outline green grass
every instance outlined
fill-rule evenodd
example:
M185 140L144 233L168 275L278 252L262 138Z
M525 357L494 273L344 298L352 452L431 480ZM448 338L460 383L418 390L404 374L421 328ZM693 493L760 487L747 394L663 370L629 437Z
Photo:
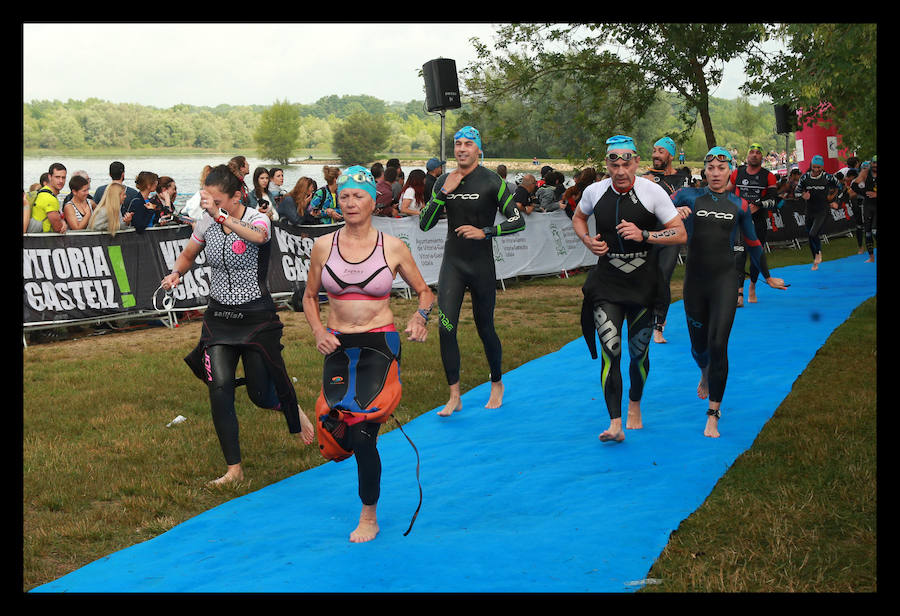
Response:
M252 406L242 388L236 397L246 478L242 484L210 489L205 483L224 472L224 461L210 421L207 390L181 361L199 338L200 323L194 320L173 330L158 328L31 345L23 351L23 590L46 583L112 552L153 537L206 510L322 463L314 447L305 447L287 433L282 414ZM683 522L648 575L664 582L643 592L875 591L875 403L875 299L859 308L820 351L750 450L736 461L701 508ZM504 345L504 370L510 370L578 338L583 273L567 279L549 277L506 282L506 291L498 293L497 328ZM403 347L404 397L395 414L402 423L444 404L447 394L438 349L437 331L432 323L428 342ZM301 404L309 416L319 389L322 363L302 313L279 312L285 326L285 360ZM489 370L473 325L467 298L458 339L465 362L461 380L463 392L486 381ZM769 255L769 267L809 262L808 251L778 250ZM856 253L855 240L842 238L824 246L826 260ZM392 299L399 330L415 309L415 300ZM679 300L683 267L679 265L673 278L673 301ZM841 399L822 399L819 391L847 391ZM170 429L164 426L180 413L189 420Z

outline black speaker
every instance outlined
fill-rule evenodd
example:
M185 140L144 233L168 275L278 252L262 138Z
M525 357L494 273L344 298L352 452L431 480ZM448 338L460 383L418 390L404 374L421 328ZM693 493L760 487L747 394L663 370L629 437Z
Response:
M423 66L423 72L426 96L426 108L429 112L440 110L461 108L461 105L455 59L438 58L427 62Z
M776 134L783 134L795 132L798 130L796 116L796 112L791 110L785 105L775 105L774 108L776 127Z

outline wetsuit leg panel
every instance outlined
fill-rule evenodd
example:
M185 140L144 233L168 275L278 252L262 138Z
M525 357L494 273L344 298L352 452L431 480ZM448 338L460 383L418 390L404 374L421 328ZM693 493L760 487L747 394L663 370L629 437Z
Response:
M811 251L814 258L821 250L821 242L819 235L825 222L826 214L827 213L823 212L812 217L808 215L806 217L808 233L809 245Z
M279 408L279 399L274 380L271 376L263 358L259 353L250 349L244 349L241 356L246 382L247 393L253 403L260 408L270 409Z
M483 347L490 370L490 377L492 382L500 382L502 375L502 346L494 325L494 313L496 302L496 281L492 272L485 272L471 285L470 289L474 320L478 334L482 342Z
M227 464L232 465L242 462L239 443L239 427L235 409L235 373L240 353L239 349L225 345L214 345L206 348L204 360L207 366L208 383L213 423Z
M602 360L601 385L610 418L616 419L621 417L621 407L623 386L620 366L621 352L621 334L625 316L624 307L608 302L601 302L594 310L594 320L600 343L599 347Z
M439 327L439 343L442 362L448 384L452 385L459 382L460 374L460 355L457 337L457 331L460 312L464 294L467 287L466 281L456 268L447 264L446 257L440 270L438 289Z
M680 249L679 245L661 246L658 250L658 259L661 275L659 278L659 289L656 304L654 308L654 314L655 324L662 325L666 320L667 314L671 301L671 278L677 263L677 260Z
M362 422L349 427L347 443L354 453L357 462L358 480L358 493L363 505L376 505L380 495L381 459L377 449L377 436L381 424L373 422Z
M629 309L628 320L628 339L630 359L629 373L630 379L629 399L636 402L641 400L643 388L648 376L650 367L649 354L650 341L652 337L653 325L653 316L652 311L642 308Z

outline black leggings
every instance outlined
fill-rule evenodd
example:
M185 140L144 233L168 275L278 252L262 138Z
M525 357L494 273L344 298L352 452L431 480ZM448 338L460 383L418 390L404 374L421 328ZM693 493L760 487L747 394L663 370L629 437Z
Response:
M717 277L686 276L684 284L683 299L691 346L691 353L698 366L702 369L708 368L709 402L722 402L728 373L727 347L736 310L733 290L728 281L730 273Z
M623 386L620 366L621 354L622 326L627 318L630 361L629 371L630 381L629 400L640 401L644 385L649 372L649 344L652 335L653 319L651 310L638 306L628 306L604 301L594 307L594 322L599 337L602 360L602 371L601 384L610 419L621 418L621 410Z
M874 254L874 246L877 235L877 206L873 204L867 204L863 206L863 220L865 243L867 251L870 256Z
M827 212L823 211L814 215L806 214L806 224L808 232L809 247L814 259L821 250L821 241L819 237L826 218Z
M448 384L453 385L460 381L460 354L457 337L459 317L465 291L469 289L471 296L474 320L478 334L481 340L490 370L490 378L492 382L500 382L502 375L502 345L494 327L494 312L496 301L496 280L494 267L480 267L475 262L460 263L460 259L450 259L445 255L439 278L438 295L440 353Z
M759 210L757 213L752 215L753 222L756 235L765 250L765 245L767 238L767 220L768 214L763 210ZM739 288L742 288L746 277L745 271L748 256L746 248L745 249L734 253L736 260L736 267L738 274ZM750 264L750 279L753 284L757 282L760 272L751 259Z
M659 289L653 313L655 326L659 328L665 323L668 311L671 301L671 280L677 261L681 245L672 245L658 247L658 259L661 275L659 278Z
M261 355L257 351L219 344L207 347L204 357L206 367L213 423L227 464L233 465L241 462L239 439L239 429L235 406L236 371L238 360L242 360L245 376L247 391L251 401L260 408L275 409L280 407L275 385Z
M374 422L360 422L348 428L344 437L336 442L345 449L353 452L356 459L358 476L358 493L363 505L371 506L377 504L380 494L381 461L377 448L377 437L381 424Z

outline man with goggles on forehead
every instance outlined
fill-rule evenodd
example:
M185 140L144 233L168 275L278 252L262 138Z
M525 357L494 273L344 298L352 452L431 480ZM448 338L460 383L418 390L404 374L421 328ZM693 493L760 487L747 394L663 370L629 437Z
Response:
M602 358L601 386L610 419L610 427L598 436L603 442L622 442L625 437L621 419L623 386L620 368L623 324L627 318L630 385L626 429L642 429L640 401L649 369L649 345L653 325L652 308L657 296L661 274L655 246L684 244L686 233L682 222L667 193L652 180L636 176L639 160L634 142L630 137L619 135L607 140L606 166L610 177L594 183L586 188L573 216L573 228L591 252L599 257L597 265L591 270L583 288L582 329L592 357L597 358L596 338L599 333ZM596 233L592 236L587 227L591 215L596 221Z
M673 163L676 151L675 141L668 137L663 137L654 144L651 159L651 168L643 176L656 182L670 195L688 184L688 175L675 170ZM663 332L669 306L671 302L671 294L670 281L676 265L680 248L678 245L657 246L659 264L662 273L657 300L654 306L654 341L658 343L666 343Z
M525 228L525 220L517 208L507 183L494 172L479 164L483 149L480 134L474 127L465 126L454 135L454 154L458 168L440 176L435 182L430 198L418 216L422 231L431 230L445 212L447 220L447 234L438 285L439 331L440 352L451 396L438 415L447 416L462 408L459 380L460 368L460 355L457 339L457 330L463 297L467 288L471 294L474 319L490 368L491 389L486 408L499 408L502 403L503 391L501 361L503 348L494 328L494 310L496 299L496 277L492 237L506 235L520 231ZM498 211L505 220L495 223Z
M761 244L757 239L748 202L734 194L728 187L733 165L732 155L722 147L713 147L704 159L708 186L701 188L682 188L671 197L686 225L688 233L688 252L683 291L683 299L691 345L691 353L701 370L701 378L697 391L699 399L710 399L704 436L715 438L719 436L718 423L728 370L727 345L736 310L733 287L734 273L733 245L739 232L743 234L751 258L769 286L779 289L787 288L783 280L770 277Z
M732 170L729 185L738 196L746 200L749 204L756 235L764 247L767 235L767 220L773 216L777 201L777 179L773 173L762 167L763 157L763 148L758 144L753 144L749 147L745 163ZM737 307L743 306L743 287L747 255L739 237L735 245L735 266L737 271L738 287ZM756 284L760 271L751 261L750 270L750 282L748 290L748 303L757 303Z

